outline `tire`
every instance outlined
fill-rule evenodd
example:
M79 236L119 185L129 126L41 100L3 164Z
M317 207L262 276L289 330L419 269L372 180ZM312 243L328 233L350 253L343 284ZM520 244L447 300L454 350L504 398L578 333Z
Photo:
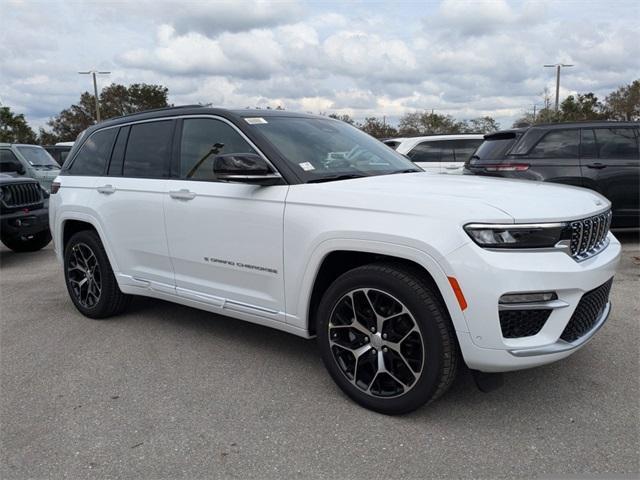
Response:
M65 280L70 297L77 309L85 316L95 319L102 319L116 315L124 311L130 300L129 296L122 293L119 288L100 238L95 231L85 230L74 234L66 244L64 252L64 264Z
M51 235L49 229L27 236L5 237L2 238L2 243L13 251L18 253L27 252L32 252L40 250L46 246L51 240Z
M319 305L317 320L317 339L323 361L334 381L349 397L364 407L385 414L394 415L408 413L444 394L455 378L459 361L459 348L448 312L431 286L422 277L417 269L386 262L365 265L343 273L326 291Z

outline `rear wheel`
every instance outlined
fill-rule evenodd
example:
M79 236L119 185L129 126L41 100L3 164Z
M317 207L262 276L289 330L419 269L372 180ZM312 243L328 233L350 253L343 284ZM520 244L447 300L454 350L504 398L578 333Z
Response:
M64 258L65 280L69 294L76 308L85 316L96 319L106 318L122 312L128 304L130 297L122 293L118 286L107 256L102 244L96 232L88 230L79 232L73 235L65 247Z
M323 297L318 312L317 336L323 360L333 379L348 396L365 407L385 414L400 414L410 412L443 394L449 387L455 377L458 359L457 343L448 313L431 286L421 278L420 271L386 262L359 267L344 274L331 285Z
M51 240L51 235L48 229L35 234L10 237L2 237L1 242L14 252L32 252L40 250L46 246Z

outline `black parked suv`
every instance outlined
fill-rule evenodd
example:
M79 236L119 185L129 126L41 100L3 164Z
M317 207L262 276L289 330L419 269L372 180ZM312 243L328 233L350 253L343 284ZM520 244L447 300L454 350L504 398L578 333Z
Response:
M614 228L640 228L640 150L639 146L640 124L636 122L580 122L537 125L525 128L508 130L486 135L485 140L465 164L465 173L554 182L590 188L602 194L612 202Z
M35 179L0 174L0 240L10 249L16 252L24 252L40 250L50 242L51 238L49 227L47 202L44 191Z

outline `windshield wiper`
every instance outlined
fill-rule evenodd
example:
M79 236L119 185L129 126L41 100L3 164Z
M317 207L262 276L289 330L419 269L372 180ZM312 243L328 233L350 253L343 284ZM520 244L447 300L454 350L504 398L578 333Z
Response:
M404 170L399 170L390 172L387 174L394 174L413 173L417 173L423 170L413 169L402 169Z
M306 183L319 183L333 181L342 180L347 179L360 178L368 176L363 174L342 174L340 175L330 176L308 180Z

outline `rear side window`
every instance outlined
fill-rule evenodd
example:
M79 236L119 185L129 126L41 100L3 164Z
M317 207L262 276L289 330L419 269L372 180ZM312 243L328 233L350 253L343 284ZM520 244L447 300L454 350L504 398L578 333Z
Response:
M129 177L155 178L167 176L170 160L174 121L158 121L136 124L131 127L124 158L123 177Z
M551 159L574 158L578 158L579 138L579 130L574 129L572 130L557 130L551 131L544 136L529 153L528 157L535 158L547 158Z
M475 151L479 145L483 142L483 139L463 139L461 140L452 140L451 142L454 152L456 162L464 162L468 160Z
M113 144L117 131L116 127L96 132L89 137L84 143L78 153L75 157L69 169L69 173L74 175L91 176L98 176L103 175L112 150Z
M386 141L382 142L384 143L391 148L392 148L395 150L396 150L400 143L399 141Z
M219 154L242 153L256 153L246 140L234 129L222 121L211 119L185 119L183 123L180 150L180 179L215 180L213 172L213 159Z
M438 141L430 142L429 141L420 143L407 153L407 156L414 162L440 162L443 155L443 142L436 142ZM453 156L453 152L450 148L451 156Z
M637 138L633 128L596 128L595 133L599 156L600 159L638 159L638 149Z

